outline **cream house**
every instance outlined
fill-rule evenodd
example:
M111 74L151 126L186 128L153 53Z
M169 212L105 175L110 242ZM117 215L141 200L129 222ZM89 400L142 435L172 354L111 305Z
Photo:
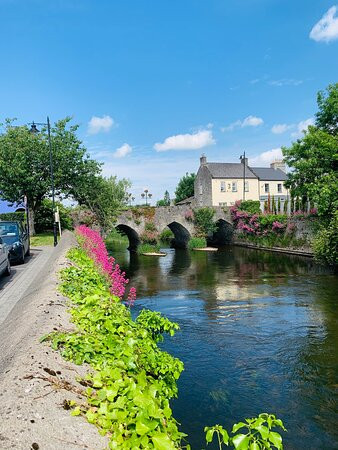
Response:
M229 206L234 205L237 200L260 200L262 204L268 197L273 195L276 200L280 199L283 203L288 196L288 192L284 185L287 178L285 171L285 166L282 161L277 161L271 164L270 168L257 168L248 166L248 162L247 158L241 158L241 163L219 163L207 162L206 156L202 155L194 186L194 203L198 206Z

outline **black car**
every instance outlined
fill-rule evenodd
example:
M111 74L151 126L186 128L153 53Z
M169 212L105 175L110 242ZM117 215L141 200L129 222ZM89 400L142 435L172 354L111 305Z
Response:
M0 221L0 236L5 244L6 243L9 249L10 260L16 262L23 264L25 260L25 256L29 256L30 252L29 238L26 226L19 222L13 221Z

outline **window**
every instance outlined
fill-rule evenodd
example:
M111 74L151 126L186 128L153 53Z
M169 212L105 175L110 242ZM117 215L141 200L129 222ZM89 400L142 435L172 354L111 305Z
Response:
M277 185L278 193L281 193L282 191L282 184L280 183Z
M265 193L269 193L269 184L267 183L265 183L264 186Z
M232 192L237 192L237 182L232 182Z
M224 181L221 181L220 191L223 192L227 191L226 190L226 185Z
M245 180L244 187L245 192L249 192L249 183L250 182L246 181Z
M201 184L199 187L199 192L201 196L203 193L203 187Z
M227 202L219 202L219 206L227 206Z

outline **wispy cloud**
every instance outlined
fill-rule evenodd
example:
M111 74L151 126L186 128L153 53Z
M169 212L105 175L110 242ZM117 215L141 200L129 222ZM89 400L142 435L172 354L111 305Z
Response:
M306 132L309 126L314 125L315 122L313 117L312 119L312 117L305 120L299 122L296 126L297 126L297 130L290 135L293 137L300 137L302 136L304 132Z
M268 167L270 163L279 160L283 159L282 151L280 147L279 147L261 153L256 156L252 158L249 158L249 164L254 167L260 166L267 167Z
M172 136L166 138L163 143L155 143L154 148L158 152L162 152L170 150L193 150L198 149L215 144L216 142L210 129L202 130L195 133L189 134L180 134Z
M246 119L240 120L238 120L230 124L229 126L223 127L221 129L222 132L235 130L233 129L237 128L252 127L256 127L263 124L264 122L262 118L251 115L250 115L245 118Z
M115 151L113 155L116 158L122 158L131 153L132 152L132 148L129 144L125 143Z
M111 128L115 125L116 125L114 120L108 115L106 115L101 117L93 116L92 117L88 123L88 134L92 135L97 134L101 132L109 132Z
M338 17L336 17L337 10L337 6L332 6L323 16L313 27L310 33L309 37L316 41L320 41L329 42L333 40L338 39Z
M268 85L280 87L283 86L298 86L303 83L303 80L302 80L283 78L284 79L273 80L269 81Z
M294 126L294 124L274 124L271 129L272 133L276 134L280 134L284 133L290 129L292 129Z

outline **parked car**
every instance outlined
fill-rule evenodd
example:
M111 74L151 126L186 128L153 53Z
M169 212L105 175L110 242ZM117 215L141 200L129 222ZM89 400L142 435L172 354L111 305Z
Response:
M23 264L25 260L25 256L29 256L30 252L29 238L26 226L19 222L13 221L0 221L0 236L2 240L9 248L10 260Z
M9 254L9 247L3 241L1 237L0 238L0 276L3 272L6 275L10 275L11 271L10 257Z

